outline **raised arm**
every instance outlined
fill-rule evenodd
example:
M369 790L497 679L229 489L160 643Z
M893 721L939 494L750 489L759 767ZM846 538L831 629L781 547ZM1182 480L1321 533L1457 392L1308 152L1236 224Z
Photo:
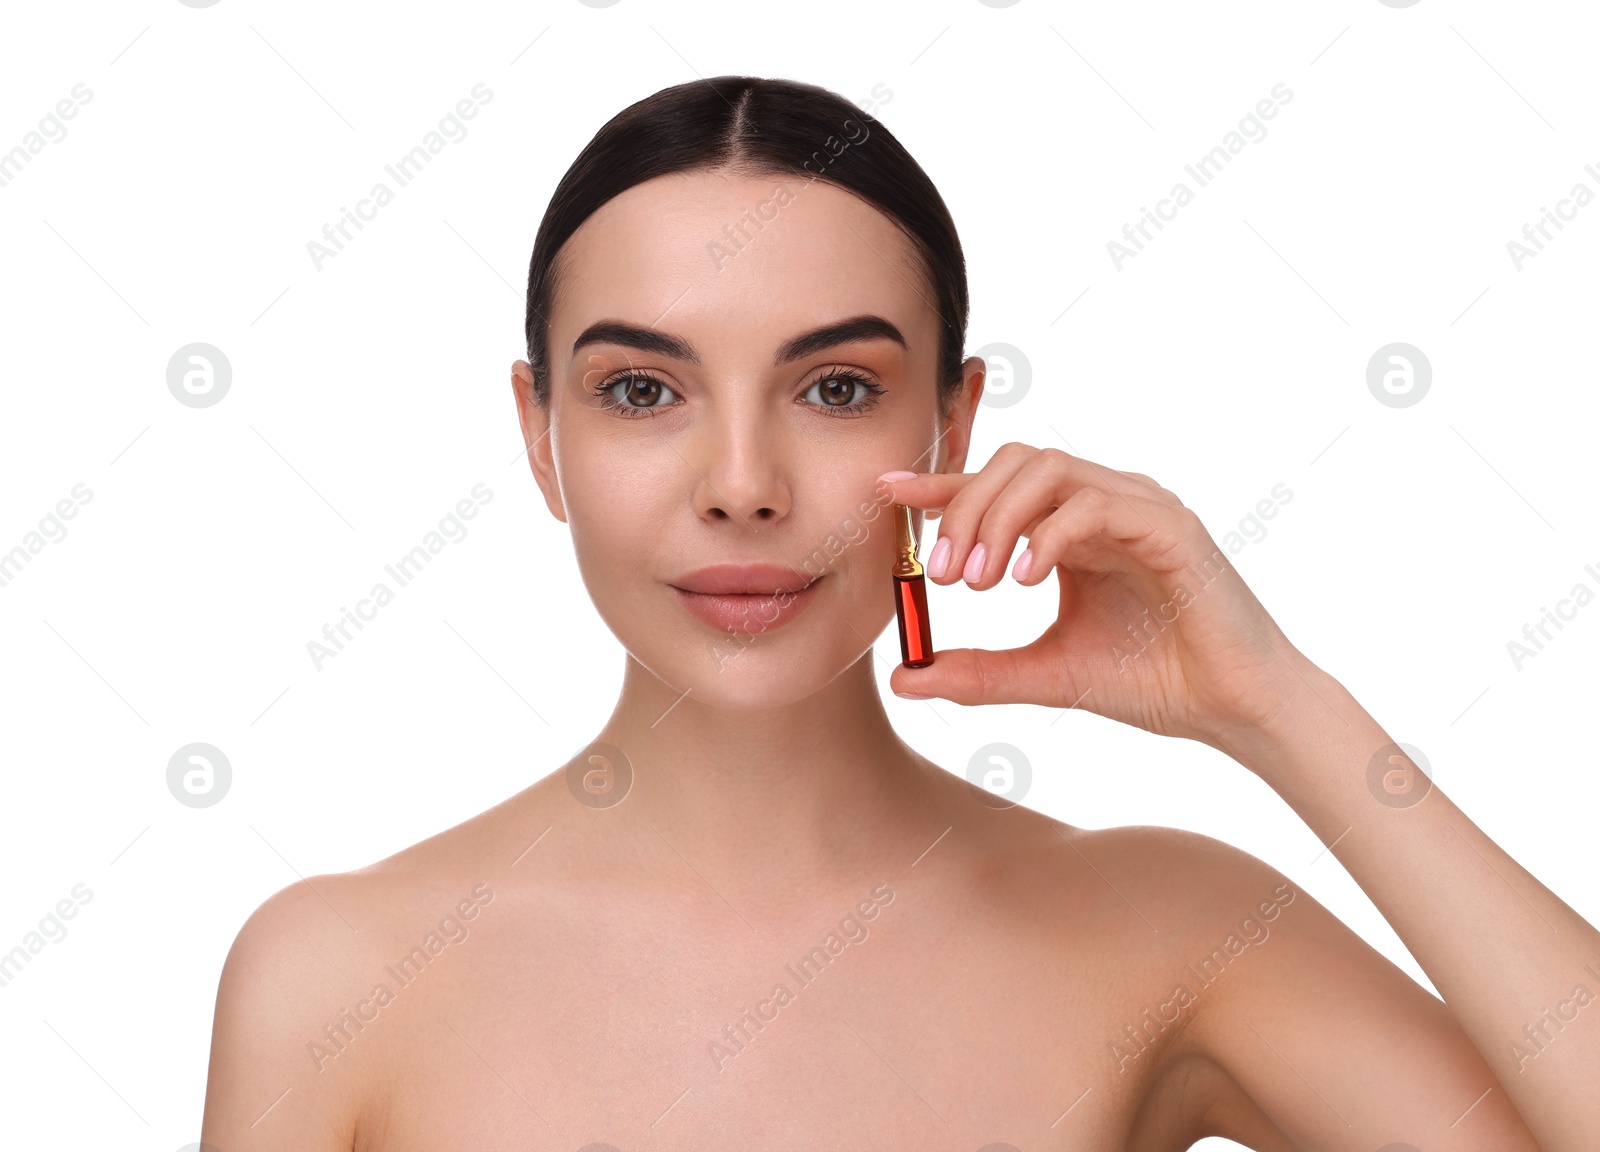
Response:
M1546 1152L1596 1148L1600 1132L1600 932L1506 853L1433 784L1337 680L1307 663L1296 670L1304 689L1264 728L1236 734L1227 751L1274 789L1313 829L1377 906L1425 972Z
M924 669L895 668L890 681L896 692L938 696L965 704L1021 702L1087 710L1167 736L1195 739L1224 751L1275 789L1323 840L1377 905L1427 974L1546 1152L1577 1152L1597 1147L1600 1105L1600 933L1506 854L1406 760L1390 736L1339 683L1295 649L1190 509L1147 475L1111 469L1065 452L1011 442L975 474L889 473L879 482L893 501L942 512L938 540L925 563L930 580L985 590L998 584L1020 539L1029 540L1011 575L1027 586L1056 573L1061 586L1058 616L1036 640L1018 649L945 649Z

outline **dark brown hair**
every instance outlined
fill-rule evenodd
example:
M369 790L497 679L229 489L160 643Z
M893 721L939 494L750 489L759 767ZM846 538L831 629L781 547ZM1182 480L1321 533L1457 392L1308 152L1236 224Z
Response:
M550 365L547 348L551 304L561 270L557 257L563 245L590 215L621 192L655 177L697 169L725 167L750 174L795 174L829 181L878 208L903 230L921 257L933 305L941 321L937 376L943 404L959 390L969 298L964 259L951 215L929 177L887 128L850 102L825 88L790 80L730 75L673 85L631 105L607 122L577 157L557 185L536 234L527 286L525 332L536 401L548 402Z

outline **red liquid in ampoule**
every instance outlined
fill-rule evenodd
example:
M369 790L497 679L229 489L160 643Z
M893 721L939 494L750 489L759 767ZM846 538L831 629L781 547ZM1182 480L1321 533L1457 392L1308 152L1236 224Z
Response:
M897 615L903 662L908 667L923 667L932 663L934 655L924 575L906 577L894 576L897 592Z

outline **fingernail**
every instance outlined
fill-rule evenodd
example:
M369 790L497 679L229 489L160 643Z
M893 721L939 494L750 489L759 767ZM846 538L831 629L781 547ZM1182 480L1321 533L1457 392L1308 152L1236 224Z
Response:
M917 473L910 471L898 470L884 473L878 479L881 481L898 481L912 479L916 478Z
M975 545L969 556L963 571L963 579L969 583L975 582L981 578L983 572L985 553L985 544L981 541Z
M1012 574L1013 578L1018 581L1023 580L1031 569L1034 557L1030 547L1023 552L1013 567Z
M907 692L896 690L894 693L902 698L914 700L922 700L930 698L926 695Z
M950 554L952 549L949 537L941 536L937 541L929 556L926 566L926 573L935 579L942 578L948 565Z

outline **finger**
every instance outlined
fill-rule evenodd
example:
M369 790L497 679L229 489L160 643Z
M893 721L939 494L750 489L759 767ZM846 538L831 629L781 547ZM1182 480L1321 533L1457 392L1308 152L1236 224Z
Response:
M879 479L879 500L890 500L925 510L924 521L943 518L937 540L924 554L928 560L943 559L944 565L928 573L937 583L950 584L960 578L980 533L987 505L1006 487L1004 480L1013 478L1033 460L1046 460L1065 477L1086 484L1091 476L1114 490L1182 506L1175 496L1143 474L1121 472L1053 448L1042 449L1016 442L1004 444L978 473L918 473L902 480ZM1000 544L986 543L982 575L991 584L999 580L1016 541L1071 494L1076 485L1063 485L1058 497L1027 518L1028 527ZM947 537L950 541L941 557L936 551ZM974 589L986 586L982 579L972 583ZM951 504L958 506L952 515Z
M975 590L990 587L1002 578L1018 540L1031 535L1070 495L1072 484L1069 474L1069 457L1059 451L1047 449L1038 451L996 496L982 514L961 569L961 575Z
M881 498L919 509L930 510L930 516L943 510L950 500L975 477L977 473L916 473L911 477L893 480L880 477L876 485ZM891 472L884 476L904 475Z
M1024 585L1039 584L1058 564L1091 570L1127 570L1138 568L1159 574L1185 569L1195 556L1204 554L1205 532L1197 515L1184 506L1085 486L1038 524L1029 537L1028 550L1034 555L1018 582Z
M960 578L966 555L963 545L970 545L984 510L1040 450L1022 443L1008 443L998 450L978 473L968 475L968 481L945 500L937 538L925 561L927 576L939 584L951 584Z
M1076 699L1078 694L1071 691L1071 685L1058 683L1042 663L1033 658L1030 646L1016 649L996 650L964 648L938 650L933 664L916 669L898 665L890 675L890 686L893 691L938 697L969 706L996 703L1022 703L1049 704L1061 699Z
M1143 483L1088 460L1054 448L1033 449L1033 455L1003 490L993 496L965 537L952 528L950 513L940 534L951 536L950 563L946 572L957 571L975 590L990 587L1002 578L1018 539L1028 534L1078 492L1091 488L1105 492L1139 515L1136 503L1149 504L1152 490Z

